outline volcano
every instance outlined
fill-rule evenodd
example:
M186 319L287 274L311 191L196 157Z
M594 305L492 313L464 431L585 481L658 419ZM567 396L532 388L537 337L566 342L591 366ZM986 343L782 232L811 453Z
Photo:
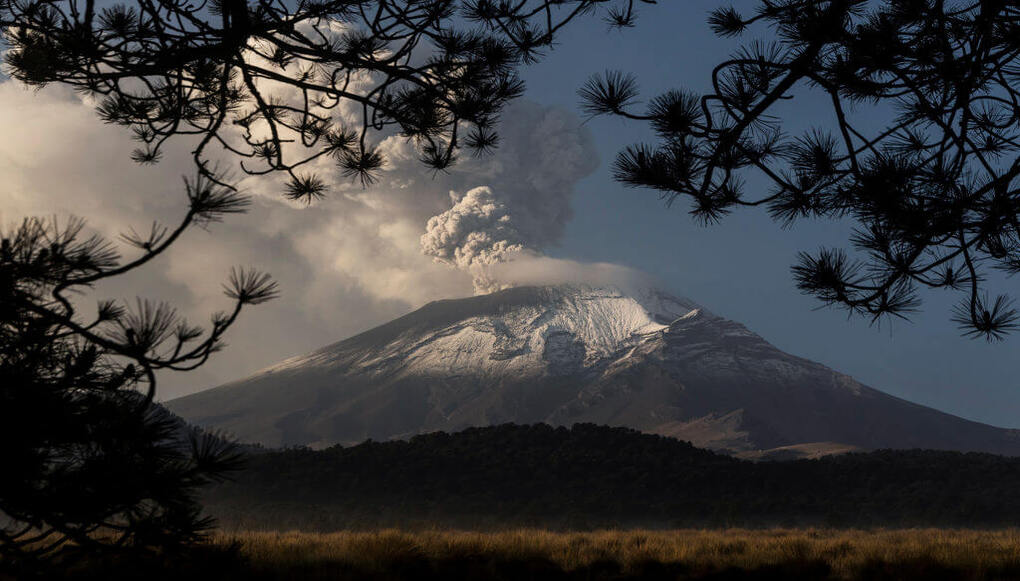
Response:
M220 429L243 441L272 446L323 446L410 437L417 434L507 423L596 424L627 427L689 441L696 445L745 457L803 457L859 449L922 448L1020 455L1020 432L970 421L888 395L822 365L784 353L742 325L710 313L693 302L655 289L630 290L582 285L513 288L486 295L433 302L405 316L309 354L288 359L244 379L168 402L169 409L201 427Z

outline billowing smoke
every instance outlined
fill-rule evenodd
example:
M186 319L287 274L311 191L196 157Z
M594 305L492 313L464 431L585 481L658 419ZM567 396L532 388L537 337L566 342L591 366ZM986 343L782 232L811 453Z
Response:
M254 197L250 213L212 226L209 231L191 230L165 255L133 279L117 279L99 290L99 298L127 298L137 295L170 302L196 323L223 305L221 282L232 265L253 266L269 271L280 283L283 296L244 315L226 350L195 372L163 377L158 398L169 398L231 380L292 355L303 353L397 317L429 301L469 294L472 286L470 269L454 269L421 252L421 238L428 219L451 210L451 190L463 209L467 192L486 185L494 196L491 216L509 216L501 233L490 229L491 240L506 242L504 246L469 237L492 255L528 257L529 251L514 252L511 247L542 249L559 240L571 215L571 203L576 184L596 167L597 154L590 135L573 112L520 100L508 108L500 126L500 145L493 155L476 159L466 154L450 171L433 177L419 161L417 151L400 136L387 137L380 145L388 162L377 183L367 189L343 177L330 159L321 158L304 169L316 172L330 187L331 195L309 208L283 200L284 178L279 175L246 178L241 186ZM137 166L129 157L136 145L122 128L105 125L78 95L57 85L33 92L10 80L0 80L0 123L19 139L0 142L0 171L6 181L0 191L0 222L7 226L29 215L75 214L88 220L90 226L112 240L129 227L144 228L154 220L173 225L186 210L180 176L194 174L188 141L174 142L158 166ZM236 160L225 160L225 167L236 167ZM456 252L444 259L456 264Z
M487 271L487 275L494 281L504 281L502 286L553 285L575 283L585 284L600 287L615 287L626 292L636 292L646 288L662 286L661 282L649 274L620 264L601 262L581 262L573 260L537 255L523 255L516 259L491 266Z
M429 219L421 243L423 253L436 261L459 269L472 275L475 294L486 294L514 286L577 283L635 289L654 285L649 275L625 266L609 263L586 263L543 256L534 242L521 235L507 201L499 198L491 188L482 186L471 189L459 199L454 191L450 194L454 204L450 209Z
M476 294L488 293L519 283L503 275L495 277L494 265L525 261L540 256L543 250L560 239L572 215L571 202L576 182L593 171L597 164L595 152L588 135L579 125L577 118L558 109L540 108L530 104L520 104L513 107L520 119L528 119L529 123L505 123L501 128L503 140L495 156L484 166L475 166L470 174L460 174L474 181L472 187L450 191L453 205L427 219L425 232L420 241L423 254L437 261L470 274Z
M526 241L513 223L510 210L505 202L499 199L489 187L481 186L470 190L448 210L428 220L425 233L421 238L422 251L436 260L467 271L471 273L476 294L483 294L499 290L507 285L499 282L489 274L490 266L507 261L525 251ZM451 193L451 197L456 199L456 194Z

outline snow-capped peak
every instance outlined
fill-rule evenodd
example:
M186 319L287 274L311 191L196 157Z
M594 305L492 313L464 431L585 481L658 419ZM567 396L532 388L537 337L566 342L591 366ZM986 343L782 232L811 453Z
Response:
M502 374L506 372L532 374L547 372L549 368L577 367L620 351L641 338L665 329L672 323L699 311L697 304L653 288L627 290L617 287L568 284L554 286L514 288L483 296L431 303L418 311L384 326L385 336L360 335L305 356L290 359L264 371L269 373L306 366L344 366L370 373L384 369L390 374L396 366L411 374L466 373Z
M699 445L742 453L825 441L861 447L924 447L1020 454L1020 438L1014 432L970 422L882 394L824 366L783 353L736 322L712 315L693 303L657 290L577 285L512 288L487 295L433 302L400 318L305 356L293 358L254 376L179 400L171 408L187 419L269 445L332 445L507 422L564 425L580 422L630 426L644 431L689 440Z
M572 373L623 350L649 336L666 329L670 323L695 311L697 305L654 289L644 289L628 292L616 287L571 284L554 286L512 289L478 298L476 312L464 312L448 324L438 326L423 334L421 328L406 334L381 350L369 354L355 364L366 370L383 368L392 369L391 363L399 360L404 373L422 375L477 373L488 376L503 376L508 373L526 376Z

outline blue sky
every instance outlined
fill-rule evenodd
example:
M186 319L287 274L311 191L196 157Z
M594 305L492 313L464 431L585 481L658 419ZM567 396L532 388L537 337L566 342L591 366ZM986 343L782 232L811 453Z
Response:
M137 277L98 290L101 297L141 295L170 301L195 320L204 320L212 310L223 307L220 283L231 264L254 265L268 269L281 283L283 297L246 313L228 339L230 346L197 372L161 378L160 398L167 399L240 378L289 356L301 354L380 324L435 299L471 294L471 278L423 255L419 241L428 219L446 211L471 188L485 186L514 203L574 212L570 221L530 216L532 227L549 227L547 254L568 260L622 263L656 275L672 290L745 325L788 353L818 361L886 392L974 420L1020 428L1020 335L997 345L963 338L948 318L958 295L926 292L924 309L910 323L894 321L877 328L819 304L795 290L788 270L798 251L845 243L849 224L809 221L785 231L758 210L739 211L714 227L702 227L690 219L682 200L668 209L654 192L625 188L611 179L608 169L617 151L629 143L653 139L644 125L599 117L581 125L576 91L592 73L614 68L636 74L645 99L670 88L705 89L712 68L741 42L713 37L704 20L716 1L663 2L642 8L636 28L611 32L605 24L589 18L566 28L555 51L522 72L529 91L504 119L503 145L491 159L466 161L433 180L397 140L387 146L396 162L381 183L367 191L331 175L334 194L310 209L283 202L272 180L250 184L256 202L251 213L186 235L170 253ZM0 193L0 222L9 223L27 214L76 213L111 237L128 225L145 228L151 219L175 220L181 209L180 176L192 171L185 143L178 143L157 167L139 167L128 159L134 145L121 128L102 125L91 108L71 92L55 87L36 93L0 78L0 123L20 139L0 141L0 171L7 187ZM790 129L828 121L826 104L807 97L788 107ZM1020 291L1017 279L996 281L995 292ZM768 30L752 30L746 40L767 35Z
M701 227L689 218L682 200L667 209L652 190L625 188L611 179L609 165L618 150L629 143L654 140L649 130L640 124L612 118L595 118L586 124L594 134L601 162L599 169L577 185L573 216L562 243L552 254L579 259L618 261L659 275L669 286L722 315L740 321L785 351L825 364L891 394L972 419L1009 427L1020 427L1020 338L1015 335L998 345L962 338L950 319L950 309L960 298L953 293L933 292L923 293L924 307L910 322L893 321L874 328L864 319L848 319L843 311L821 308L813 298L799 295L788 272L798 250L815 250L819 245L844 246L849 225L804 220L786 231L758 210L737 212L716 226ZM578 109L576 91L593 72L614 68L636 74L644 99L671 88L705 89L712 68L743 41L767 37L767 29L754 29L738 40L716 38L705 25L708 11L720 5L716 2L700 1L664 2L643 9L635 28L617 32L590 21L570 29L544 61L524 71L529 99ZM829 122L828 111L818 99L800 98L789 120L792 127ZM996 291L1020 294L1020 279L998 279Z

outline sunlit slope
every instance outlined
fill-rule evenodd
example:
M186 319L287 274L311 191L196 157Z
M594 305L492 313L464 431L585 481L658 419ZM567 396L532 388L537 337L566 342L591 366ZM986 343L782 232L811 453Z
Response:
M709 313L692 302L653 289L625 292L620 289L570 285L514 288L483 296L434 302L389 323L304 356L289 359L245 379L169 402L168 407L195 424L227 430L242 440L270 445L322 445L404 437L419 433L509 422L569 425L579 422L624 426L692 441L696 445L743 454L781 447L784 455L809 443L812 453L853 448L930 448L1020 455L1020 433L962 419L884 394L817 363L783 353L741 325Z

